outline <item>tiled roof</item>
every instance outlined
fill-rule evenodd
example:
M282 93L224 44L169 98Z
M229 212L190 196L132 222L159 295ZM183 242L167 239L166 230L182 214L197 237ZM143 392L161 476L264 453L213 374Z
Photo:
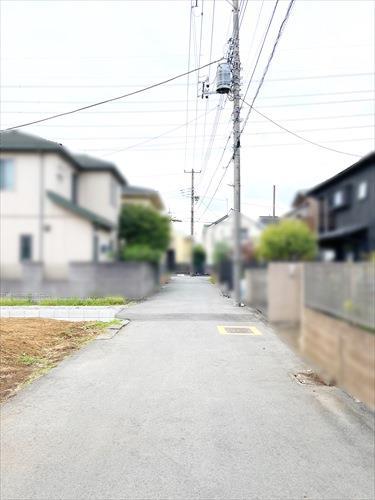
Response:
M127 182L114 163L108 162L103 160L80 154L73 154L61 144L22 132L10 130L0 133L0 149L3 151L33 151L56 152L62 155L76 167L80 170L105 171L109 171L113 173L121 184L125 186Z

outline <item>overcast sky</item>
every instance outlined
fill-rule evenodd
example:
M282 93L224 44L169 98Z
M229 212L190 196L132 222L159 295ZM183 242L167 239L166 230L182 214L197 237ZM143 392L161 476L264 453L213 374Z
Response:
M192 13L190 68L208 63L210 57L212 24L213 36L211 61L224 56L231 28L231 8L229 0L200 0L196 0L148 1L1 1L1 129L126 93L187 71L189 60L190 13ZM60 142L75 152L82 152L115 162L130 183L154 188L160 191L166 206L183 223L174 223L182 231L189 231L190 206L186 193L190 180L184 169L203 169L197 177L197 194L204 196L197 205L197 237L201 231L201 225L221 217L232 207L232 165L228 168L215 196L211 201L231 154L229 146L219 163L231 126L232 102L212 94L207 102L197 97L197 74L193 74L188 81L186 77L136 96L20 130ZM267 116L314 142L354 155L364 155L374 148L374 3L370 1L296 0L262 88L254 106ZM272 184L277 185L277 213L287 210L296 191L314 185L355 162L357 157L329 151L310 145L287 133L253 112L245 128L241 148L242 176L242 211L253 217L271 214ZM275 4L274 0L264 1L241 0L243 20L240 40L244 91L247 86L265 31ZM267 61L289 1L280 1L246 100L251 100ZM213 66L199 73L199 80L208 77L213 82L217 67ZM248 109L245 105L242 114L244 119Z

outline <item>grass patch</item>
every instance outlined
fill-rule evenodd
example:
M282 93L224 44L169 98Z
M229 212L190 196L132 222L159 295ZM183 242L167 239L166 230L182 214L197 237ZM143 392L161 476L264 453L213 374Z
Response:
M123 305L129 303L129 300L121 296L110 296L106 297L97 297L81 298L77 297L59 298L46 298L38 300L33 300L29 298L4 297L0 297L0 306L28 306L32 305L49 306L100 306Z
M90 321L89 326L95 328L99 328L104 329L110 326L120 326L122 322L120 319L114 319L110 321L97 321L91 322Z
M40 358L26 354L27 353L22 353L19 357L19 362L24 365L29 366L41 364L43 364L43 362Z
M0 297L0 306L24 306L33 305L34 303L31 299L27 298L4 297Z

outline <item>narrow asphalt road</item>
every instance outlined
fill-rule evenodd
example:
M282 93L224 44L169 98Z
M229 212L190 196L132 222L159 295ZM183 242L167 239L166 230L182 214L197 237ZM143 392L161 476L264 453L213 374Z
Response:
M153 298L121 312L121 317L132 319L112 340L97 340L66 360L48 374L25 389L3 406L1 431L2 445L1 499L37 500L196 499L299 499L372 500L374 496L374 448L373 415L337 388L299 385L291 376L304 365L275 335L266 325L244 309L235 308L204 278L177 277ZM235 327L251 326L250 335L223 335L225 325ZM233 333L244 333L243 329L228 329Z

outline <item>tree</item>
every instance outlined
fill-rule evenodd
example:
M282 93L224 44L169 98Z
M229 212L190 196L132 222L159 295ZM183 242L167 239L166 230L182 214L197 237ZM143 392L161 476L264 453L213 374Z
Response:
M230 254L230 246L225 242L217 242L215 245L213 255L213 260L214 264L216 267L229 258Z
M125 246L121 250L121 256L124 260L139 261L146 261L154 263L159 262L162 255L168 247L170 239L170 219L162 215L153 209L140 205L125 205L122 209L119 220L119 238L125 242Z
M204 270L204 265L206 258L206 253L204 247L198 244L194 246L193 251L193 258L194 270L198 273L203 274Z
M257 255L261 260L272 261L286 261L313 260L317 252L316 238L306 224L299 220L285 219L277 224L273 224L265 228L261 235L257 250Z
M168 248L170 237L170 219L160 214L153 209L140 205L124 205L120 214L119 225L119 238L125 240L126 245L145 245L153 249L164 252Z

